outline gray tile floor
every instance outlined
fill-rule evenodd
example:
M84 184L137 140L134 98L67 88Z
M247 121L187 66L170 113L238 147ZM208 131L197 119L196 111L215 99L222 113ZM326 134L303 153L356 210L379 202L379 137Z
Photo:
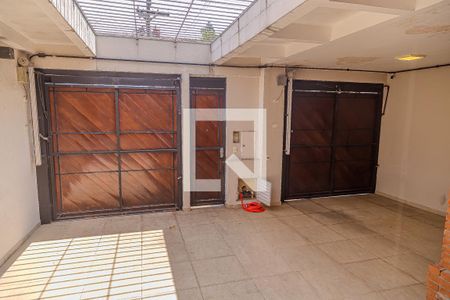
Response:
M40 227L0 271L0 298L23 299L284 299L424 299L427 264L439 260L444 218L374 195L328 198L290 202L261 214L251 214L238 209L213 208L193 210L189 212L159 213L58 222Z

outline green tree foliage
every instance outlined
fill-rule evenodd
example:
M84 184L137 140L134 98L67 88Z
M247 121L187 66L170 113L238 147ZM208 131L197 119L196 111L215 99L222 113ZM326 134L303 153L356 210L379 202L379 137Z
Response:
M216 36L215 30L213 26L209 20L206 25L201 30L202 36L202 40L208 42L213 41Z

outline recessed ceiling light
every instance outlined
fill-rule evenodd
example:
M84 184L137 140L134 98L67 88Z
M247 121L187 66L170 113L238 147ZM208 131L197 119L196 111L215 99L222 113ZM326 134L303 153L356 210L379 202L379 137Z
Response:
M416 54L405 54L407 55L397 56L396 58L397 60L404 61L411 61L418 60L422 59L426 57L426 55Z

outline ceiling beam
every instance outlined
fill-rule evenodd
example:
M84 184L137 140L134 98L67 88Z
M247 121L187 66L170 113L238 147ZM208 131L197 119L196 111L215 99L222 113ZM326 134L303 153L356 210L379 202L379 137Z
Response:
M0 41L6 45L12 48L32 53L36 51L37 47L35 43L27 37L15 29L8 25L0 21Z
M96 52L95 45L95 34L81 11L75 3L74 0L31 0L43 11L66 36L85 56L95 56ZM53 2L60 5L55 6Z

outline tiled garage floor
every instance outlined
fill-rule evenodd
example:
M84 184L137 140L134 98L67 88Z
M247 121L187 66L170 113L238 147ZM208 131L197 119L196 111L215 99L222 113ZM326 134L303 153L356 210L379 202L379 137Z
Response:
M399 204L379 196L368 195L290 202L261 214L251 214L238 209L212 208L183 212L135 215L60 222L40 227L11 261L17 259L0 280L0 298L23 299L142 299L403 299L424 299L427 265L439 258L444 218Z

